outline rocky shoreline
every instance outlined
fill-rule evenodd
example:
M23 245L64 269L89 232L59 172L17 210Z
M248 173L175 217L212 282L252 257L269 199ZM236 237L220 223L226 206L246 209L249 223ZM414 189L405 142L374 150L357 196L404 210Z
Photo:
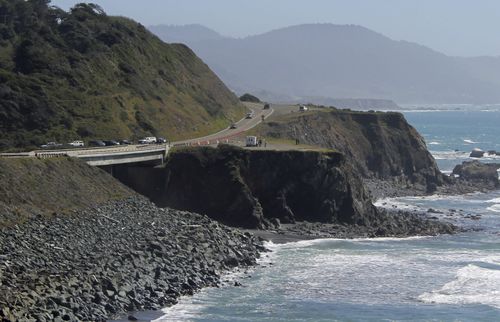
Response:
M180 295L191 294L202 287L219 285L221 273L238 266L242 267L254 265L260 253L265 250L260 240L252 235L220 224L204 216L188 212L158 208L143 197L133 197L120 201L109 202L100 206L66 215L55 215L51 218L36 218L24 224L0 229L0 306L0 320L5 321L100 321L121 316L127 312L159 309L174 304Z
M258 230L251 230L252 233L265 239L277 243L284 243L310 239L329 238L351 239L359 238L395 237L400 238L416 236L433 236L441 234L451 234L459 232L460 228L450 223L434 219L426 213L417 213L393 209L388 209L378 208L380 218L380 222L371 226L350 225L327 223L300 222L293 224L282 224L278 229Z

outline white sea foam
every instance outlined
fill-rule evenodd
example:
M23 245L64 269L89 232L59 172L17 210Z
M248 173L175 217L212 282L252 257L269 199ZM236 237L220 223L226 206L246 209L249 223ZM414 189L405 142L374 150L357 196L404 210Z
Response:
M433 157L437 160L445 160L464 159L468 159L470 154L470 152L462 151L438 151L432 150L430 151Z
M493 205L489 207L487 207L487 210L490 211L500 213L500 204L497 204Z
M500 270L482 267L472 264L470 264L460 269L459 269L454 280L446 284L437 290L421 294L418 298L421 301L427 303L453 304L463 305L464 304L478 304L489 305L500 309Z
M431 145L439 145L442 143L435 141L433 141L427 144Z
M470 139L463 139L463 142L465 143L472 144L476 144L480 142L476 142Z
M500 196L499 198L495 198L485 201L487 203L500 203Z

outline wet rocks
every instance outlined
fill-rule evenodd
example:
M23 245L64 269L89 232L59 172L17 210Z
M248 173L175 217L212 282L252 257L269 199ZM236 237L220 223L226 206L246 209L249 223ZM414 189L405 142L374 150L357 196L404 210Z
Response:
M22 225L0 229L0 301L1 307L0 320L9 321L21 320L44 321L73 321L77 320L100 321L135 310L154 310L176 303L176 299L183 294L191 294L202 287L218 285L220 273L233 267L253 265L263 248L258 239L252 235L228 228L203 216L183 211L158 208L142 197L133 197L123 201L110 202L95 208L49 219L37 218Z
M485 152L482 150L478 148L474 148L471 152L469 156L470 157L478 158L482 158L484 156Z
M483 183L494 188L499 186L499 182L497 170L500 168L500 164L486 164L476 160L472 161L465 161L460 165L455 166L453 170L452 174L459 176L459 180L463 180Z

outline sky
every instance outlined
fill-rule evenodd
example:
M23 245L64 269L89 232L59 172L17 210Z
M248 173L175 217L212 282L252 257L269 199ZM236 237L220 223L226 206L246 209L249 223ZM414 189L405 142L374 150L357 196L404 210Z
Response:
M110 15L120 15L130 17L146 26L161 24L173 25L200 24L210 28L226 36L241 37L263 33L278 28L307 23L325 23L361 25L394 39L415 42L451 56L500 56L500 0L495 0L91 0L99 5ZM66 10L84 0L52 0L52 4Z

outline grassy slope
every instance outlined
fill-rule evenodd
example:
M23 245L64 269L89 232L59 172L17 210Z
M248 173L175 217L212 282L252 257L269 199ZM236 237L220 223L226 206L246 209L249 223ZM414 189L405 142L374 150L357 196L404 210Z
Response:
M135 138L150 134L167 137L173 140L203 135L220 129L244 115L245 109L238 100L198 57L186 46L178 44L165 44L139 24L126 18L106 16L97 6L79 5L69 13L48 6L41 1L0 0L0 14L6 14L6 23L0 26L0 149L34 146L50 140L65 142L78 138Z
M35 214L50 215L55 212L65 212L90 206L110 200L125 198L135 193L99 168L89 166L75 159L56 158L41 160L37 159L19 158L5 159L0 157L0 226L18 223Z

